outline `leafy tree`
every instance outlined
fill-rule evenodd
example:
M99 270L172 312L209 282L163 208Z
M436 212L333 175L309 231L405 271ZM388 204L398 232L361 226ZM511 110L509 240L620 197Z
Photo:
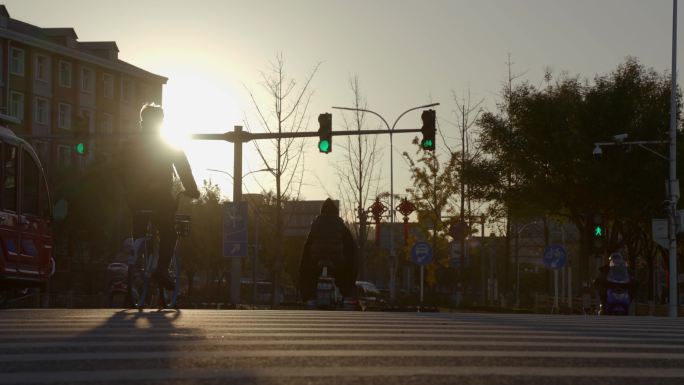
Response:
M506 204L516 217L552 215L569 220L577 226L581 233L582 254L579 259L581 279L589 279L588 258L594 251L589 231L594 215L601 215L609 224L607 252L638 243L652 217L660 214L659 208L664 196L662 187L667 164L651 153L627 146L605 147L606 158L598 163L590 152L595 142L610 140L616 134L627 133L632 140L661 140L666 138L669 116L669 77L646 68L635 59L630 58L609 74L596 77L593 82L565 75L540 87L525 83L511 89L509 110L483 114L479 123L482 130L479 144L487 157L477 164L482 175L480 194L500 204ZM510 166L513 183L509 189L503 184ZM477 179L479 175L473 173L470 177Z
M427 265L428 281L433 284L437 282L437 271L438 267L447 268L449 263L449 253L445 252L447 245L444 235L444 227L443 214L452 213L456 211L450 203L453 197L457 193L458 177L457 169L459 153L450 153L445 161L440 161L439 156L436 152L423 150L419 145L419 141L416 137L413 142L417 145L416 155L417 159L412 158L407 152L402 153L408 164L413 186L406 189L410 199L415 205L419 214L419 225L426 236L432 244L434 257L437 263Z

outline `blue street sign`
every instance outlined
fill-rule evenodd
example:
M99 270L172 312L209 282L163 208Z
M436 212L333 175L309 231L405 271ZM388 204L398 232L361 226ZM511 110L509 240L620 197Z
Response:
M426 242L416 242L412 249L411 260L418 265L423 265L427 264L431 262L433 258L432 248L430 244Z
M543 256L543 262L546 267L550 269L561 269L566 265L567 261L567 252L563 246L559 245L550 245L545 248Z
M247 231L248 218L247 211L247 202L229 202L224 204L223 231L223 257L247 257L248 232Z

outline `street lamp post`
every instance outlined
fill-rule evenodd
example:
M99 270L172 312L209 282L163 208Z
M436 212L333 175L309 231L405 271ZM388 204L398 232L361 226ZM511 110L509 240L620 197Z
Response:
M676 55L677 51L676 47L677 37L677 0L673 0L672 48L671 90L669 144L669 181L668 185L669 199L669 268L670 272L669 281L669 304L668 313L669 317L674 318L678 317L678 291L677 248L675 216L677 211L677 203L679 196L679 187L676 172L676 133L677 129L676 72Z
M433 104L424 105L411 108L403 112L397 117L392 126L390 126L386 119L376 112L367 109L343 107L331 107L334 109L353 111L367 112L375 115L380 118L387 128L390 136L390 204L389 208L390 222L390 261L389 265L390 271L390 298L393 302L396 298L396 258L394 244L394 227L395 215L393 183L393 133L398 122L405 114L415 110L437 106L441 103L431 103Z

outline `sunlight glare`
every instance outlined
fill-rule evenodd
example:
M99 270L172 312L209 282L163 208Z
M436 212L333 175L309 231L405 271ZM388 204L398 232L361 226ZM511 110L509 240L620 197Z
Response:
M222 175L207 171L209 169L230 169L232 157L232 145L222 141L198 141L191 138L193 133L219 133L231 130L233 125L242 123L242 108L231 81L225 78L225 73L217 68L211 68L204 64L179 60L163 63L157 71L170 79L164 87L162 105L164 109L164 123L161 133L164 140L173 146L184 151L189 159L196 181L200 186L205 179L212 179L219 184L223 191L230 191L232 187L231 181Z

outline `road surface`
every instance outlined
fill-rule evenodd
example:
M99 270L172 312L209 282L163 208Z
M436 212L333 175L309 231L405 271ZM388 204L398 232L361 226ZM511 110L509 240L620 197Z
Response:
M348 312L194 310L173 311L56 310L0 310L0 384L67 383L119 384L124 383L161 384L419 384L684 384L684 321L664 318L636 317L596 317L544 315Z

